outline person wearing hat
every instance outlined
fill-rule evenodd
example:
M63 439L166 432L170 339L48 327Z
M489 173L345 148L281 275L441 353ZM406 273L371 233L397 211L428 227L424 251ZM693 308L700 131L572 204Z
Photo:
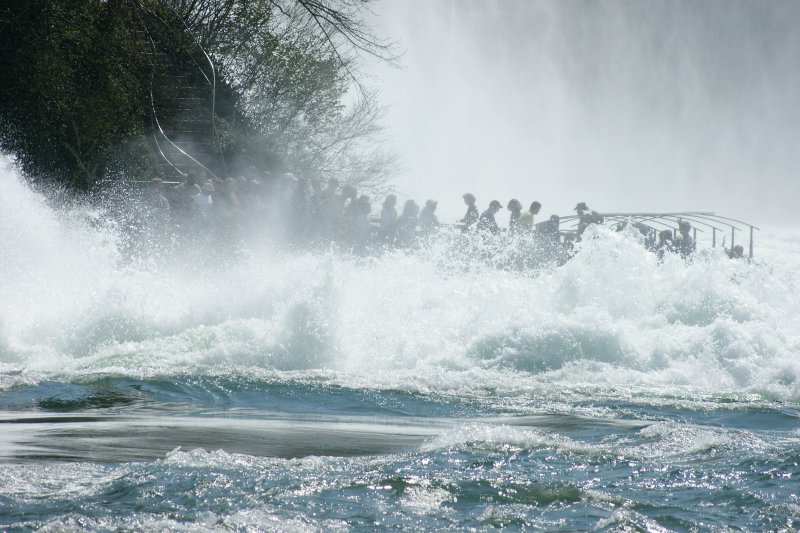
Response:
M439 226L439 222L435 214L438 202L429 198L426 202L418 217L418 221L420 232L424 234L430 234Z
M522 211L522 205L517 199L513 199L508 202L507 207L510 213L509 219L508 230L510 234L515 234L519 233L520 229L519 221L521 217Z
M470 193L465 193L462 197L467 206L467 210L465 215L459 222L463 223L463 228L465 231L478 221L479 217L479 212L475 204L476 200L475 196Z
M495 235L500 233L500 229L495 219L495 215L502 207L499 201L494 200L489 203L489 208L481 214L476 228L480 231L487 231Z
M590 210L585 202L578 202L573 210L577 212L577 216L580 217L584 215L584 213L589 212Z
M530 206L528 211L521 214L519 221L519 229L521 233L528 233L533 231L534 219L536 215L540 212L541 208L541 203L535 200Z

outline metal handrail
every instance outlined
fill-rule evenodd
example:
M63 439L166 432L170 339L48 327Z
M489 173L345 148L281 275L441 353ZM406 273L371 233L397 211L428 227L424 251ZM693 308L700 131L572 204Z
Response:
M722 226L726 226L731 229L731 248L735 242L735 232L749 228L749 257L753 258L754 230L760 230L760 228L738 219L719 215L713 212L697 211L685 212L651 213L642 212L628 213L597 213L605 218L616 220L626 218L635 223L656 223L673 228L675 227L662 221L677 222L681 219L712 228L712 246L716 246L716 232L718 231L724 234L724 229L706 221L714 222ZM560 222L572 222L573 226L579 224L579 217L575 215L569 215L560 218ZM694 226L693 230L703 232L703 230Z
M149 89L151 105L151 120L168 142L171 142L164 132L158 120L155 107L154 90L154 83L156 68L155 60L151 60L151 72ZM134 0L128 0L134 7L134 11L139 19L142 27L153 49L154 57L157 52L154 40L151 35L146 23L141 13L138 9L140 8L139 4ZM163 151L154 128L153 137L157 150L163 159L180 175L182 172L177 167L166 155Z
M156 64L152 59L151 66L150 92L152 119L162 137L173 147L213 177L219 178L214 172L184 150L169 138L161 125L156 112L154 94L154 83ZM212 70L213 84L195 62L204 78L212 87L212 124L224 170L227 174L227 168L216 127L215 116L215 107L216 93L214 68L213 63L207 53L202 48L187 26L187 30L210 63ZM129 0L137 10L138 17L155 55L158 51L155 42L145 21L138 9L146 9L134 0ZM184 174L164 153L158 140L155 130L153 134L156 146L161 156L179 175ZM170 7L178 18L180 18L171 5ZM185 26L185 22L181 19Z
M194 41L198 48L203 54L209 64L211 71L212 79L210 80L200 68L206 80L211 85L212 93L212 101L211 116L212 128L215 138L222 163L224 172L227 176L227 167L216 123L216 70L214 64L206 50L202 46L197 36L193 33L184 19L178 14L173 5L167 2L167 4L175 15L182 23L187 31Z

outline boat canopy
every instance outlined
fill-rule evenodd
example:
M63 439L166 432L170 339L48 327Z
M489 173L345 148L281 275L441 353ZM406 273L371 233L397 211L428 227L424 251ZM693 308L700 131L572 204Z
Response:
M727 245L731 250L737 241L737 232L741 233L738 238L744 238L749 240L749 257L753 258L754 232L761 229L751 224L737 219L703 211L655 213L651 212L628 212L597 213L608 223L630 224L644 232L650 231L656 233L666 230L671 230L673 234L677 234L680 221L687 221L692 225L693 235L696 242L699 233L710 237L712 247L716 247L720 242L724 245L729 233L730 241ZM563 233L572 233L576 231L579 223L579 216L575 215L560 217L560 226L559 230ZM547 224L546 221L539 224Z

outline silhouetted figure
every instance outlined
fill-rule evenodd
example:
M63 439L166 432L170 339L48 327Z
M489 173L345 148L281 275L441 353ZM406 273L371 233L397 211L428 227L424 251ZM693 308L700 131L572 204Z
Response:
M396 224L398 216L396 208L397 199L394 194L389 194L383 202L380 221L380 226L381 238L388 243L394 243L396 236Z
M695 241L690 234L691 226L689 222L685 220L679 220L679 233L676 239L676 251L685 259L689 258L695 251L696 247Z
M323 190L321 181L318 179L310 179L309 182L311 190L308 200L308 214L314 219L317 215L320 203L322 200L322 194Z
M736 245L730 250L726 250L726 254L732 259L744 259L744 249L742 245Z
M420 233L429 234L436 230L439 225L439 221L435 214L438 203L434 200L429 199L426 202L425 206L421 211L418 218Z
M208 179L202 187L202 192L205 199L202 203L203 216L208 217L212 216L214 212L214 203L213 196L216 191L216 188L212 181Z
M195 183L188 188L188 193L190 200L189 209L193 219L201 219L205 217L210 210L207 197L203 194L200 186Z
M338 179L334 178L330 178L325 188L321 191L320 196L321 196L320 201L332 198L337 191L339 187L339 183Z
M241 224L243 212L237 189L238 189L238 184L236 180L232 178L226 178L224 181L224 187L218 196L218 200L215 204L215 212L217 219L221 221L223 235L230 238L234 238L238 236L241 230Z
M564 264L575 255L575 251L574 247L575 241L575 234L564 234L560 257L558 259L558 263L562 265Z
M529 233L533 231L534 227L534 222L535 216L541 211L541 203L537 201L534 201L526 212L521 214L518 225L521 233Z
M343 236L345 223L344 218L344 213L348 200L352 201L357 192L354 187L346 185L342 188L340 192L336 192L322 202L320 209L320 229L322 234L326 240L334 240L339 239ZM329 181L329 190L331 188Z
M368 197L362 195L359 199L354 220L354 251L359 254L363 254L367 249L370 242L371 232L371 227L369 217L371 210L371 205Z
M544 226L543 229L544 236L552 243L560 243L560 216L553 214L548 220Z
M517 199L513 199L508 202L507 207L510 213L509 217L508 230L510 234L516 234L520 232L520 222L522 211L522 205Z
M397 234L397 242L400 247L410 247L414 245L416 240L416 231L418 219L419 209L418 205L412 200L407 200L404 205L403 213L398 218L396 222Z
M345 201L344 208L345 214L349 216L354 215L357 210L358 197L358 193L356 187L352 185L348 184L342 188L342 195Z
M675 244L672 231L668 230L659 231L658 237L658 241L655 248L656 255L659 261L663 261L664 257L667 253L675 253Z
M262 217L266 210L266 205L264 201L264 188L262 182L257 179L251 179L247 184L247 188L248 192L247 197L247 204L246 209L252 221L256 217Z
M576 239L580 241L585 230L592 224L602 224L604 221L604 217L595 211L589 209L585 202L579 202L574 209L577 213L578 219L579 220Z
M169 202L165 194L165 190L163 180L159 177L155 177L151 179L148 201L148 207L153 215L160 218L165 218L169 216L170 208Z
M176 202L174 206L174 211L180 216L185 216L193 212L192 209L192 198L195 192L193 186L197 184L196 174L192 171L190 171L181 175L181 179L179 184L175 186L176 198Z
M463 230L467 230L479 220L479 212L475 204L476 201L475 196L470 193L465 193L462 197L467 206L467 210L464 217L459 222L463 223Z
M476 228L480 231L489 232L494 235L499 234L500 233L500 229L495 219L496 214L502 207L499 201L495 200L490 202L488 209L481 214Z

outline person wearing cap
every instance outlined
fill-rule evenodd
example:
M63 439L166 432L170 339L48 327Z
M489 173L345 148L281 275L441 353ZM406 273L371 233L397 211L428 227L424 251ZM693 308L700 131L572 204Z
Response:
M591 224L603 222L603 217L598 213L590 209L585 202L579 202L573 210L577 212L578 222L577 235L576 239L580 241L584 232Z
M495 219L495 214L503 207L498 200L492 200L489 205L488 209L481 214L476 228L480 231L487 231L494 235L499 234L500 233L500 229Z
M479 212L475 204L476 200L475 196L470 193L465 193L462 197L467 206L467 210L465 215L459 222L463 223L463 229L467 230L479 220Z
M426 202L418 217L418 221L420 232L424 234L431 234L439 225L439 221L435 214L438 202L429 198Z
M535 200L530 206L528 211L521 214L518 223L520 233L529 233L533 231L535 216L541 211L541 203Z
M691 256L695 252L696 244L690 233L691 229L691 224L685 220L681 219L678 221L679 233L677 237L676 249L679 254L685 259Z

